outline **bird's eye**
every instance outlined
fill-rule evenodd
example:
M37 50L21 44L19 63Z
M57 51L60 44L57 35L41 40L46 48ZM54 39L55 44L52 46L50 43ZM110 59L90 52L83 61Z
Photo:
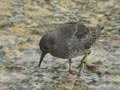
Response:
M48 50L48 47L47 46L43 46L44 51L45 50Z

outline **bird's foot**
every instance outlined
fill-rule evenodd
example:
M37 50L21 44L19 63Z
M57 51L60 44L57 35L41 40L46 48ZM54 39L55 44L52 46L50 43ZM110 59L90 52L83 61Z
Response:
M60 70L57 72L62 73L66 73L64 74L71 75L69 74L74 75L75 75L74 71L70 70Z
M68 74L75 75L74 71L70 70L66 70L68 71L61 71L67 73Z
M75 72L74 74L72 70L68 70L69 75L70 74L75 75Z
M79 71L77 75L78 76L80 76L86 73L86 64L85 63L81 63L78 67L79 67Z

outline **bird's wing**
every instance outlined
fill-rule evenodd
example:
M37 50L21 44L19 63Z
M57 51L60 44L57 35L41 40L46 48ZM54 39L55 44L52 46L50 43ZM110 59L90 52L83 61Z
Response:
M91 46L91 44L92 46L96 39L96 34L95 30L91 30L91 29L86 27L86 26L80 24L78 25L77 26L76 32L77 31L75 35L83 47L84 45L84 48L89 49Z
M69 40L73 34L74 36L75 31L76 33L75 28L76 24L74 23L66 23L62 25L61 24L58 28L57 26L57 30L56 30L58 34L59 32L59 36L62 38L65 38L67 41L67 37Z
M81 24L76 24L76 28L75 26L76 30L75 35L78 39L79 41L88 39L88 36L90 32L88 28L85 26Z
M78 24L76 27L76 31L77 31L75 35L83 46L87 49L88 49L94 44L96 40L99 36L100 35L101 29L104 29L98 25L95 29L95 27L93 28L89 27L88 29L86 26Z

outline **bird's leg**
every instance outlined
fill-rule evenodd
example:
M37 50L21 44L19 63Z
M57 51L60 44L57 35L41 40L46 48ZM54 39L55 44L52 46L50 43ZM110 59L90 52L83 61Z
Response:
M83 57L79 66L79 70L78 75L79 76L81 72L82 72L84 68L84 64L86 63L87 55L87 53L85 53L84 57Z
M69 68L68 72L71 73L72 72L71 69L71 59L69 59Z
M81 72L85 69L85 65L87 60L88 55L92 52L90 50L88 53L87 51L81 61L80 66L79 64L79 69L78 76L79 76Z
M46 54L47 53L42 52L41 55L39 63L39 68L41 65L42 61Z
M71 59L69 59L69 67L68 71L69 73L74 75L74 74L71 69Z

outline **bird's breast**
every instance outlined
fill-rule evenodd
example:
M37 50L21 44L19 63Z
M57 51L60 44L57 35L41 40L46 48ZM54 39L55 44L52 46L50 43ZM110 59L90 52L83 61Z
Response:
M74 45L64 44L66 45L61 46L63 45L58 46L57 45L55 49L54 47L54 50L50 52L51 55L59 58L67 59L76 57L80 55L84 55L83 54L85 50L83 49L81 49L80 45L76 45L78 46Z

